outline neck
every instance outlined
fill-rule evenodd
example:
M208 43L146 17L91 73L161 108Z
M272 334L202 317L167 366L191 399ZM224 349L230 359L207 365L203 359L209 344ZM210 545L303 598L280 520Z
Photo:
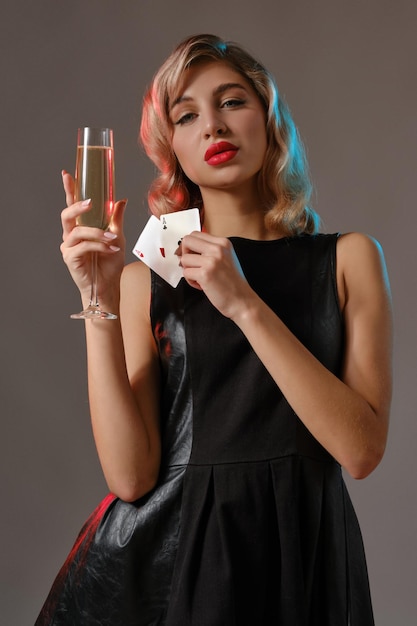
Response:
M275 239L281 236L281 233L269 231L265 225L262 203L257 194L238 194L228 191L206 190L202 193L204 209L204 230L215 236L224 237L241 237L258 240Z

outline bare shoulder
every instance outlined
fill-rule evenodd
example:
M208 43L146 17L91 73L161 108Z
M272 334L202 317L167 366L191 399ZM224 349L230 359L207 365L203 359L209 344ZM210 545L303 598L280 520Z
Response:
M382 248L379 242L371 236L367 234L356 232L352 232L343 234L338 238L337 249L338 260L345 261L345 262L354 261L358 255L363 260L364 258L373 259L376 261L380 260L383 255Z
M150 310L151 298L151 273L149 269L144 263L139 261L126 265L123 271L121 281L120 314L127 368L132 386L135 390L138 381L142 381L146 378L146 386L153 386L157 378L157 350L152 330Z
M138 261L129 264L124 267L121 279L121 305L122 311L140 312L149 314L150 301L151 295L151 274L149 269L142 261Z
M121 279L120 308L120 315L123 335L125 343L125 349L128 360L131 358L137 359L135 352L143 350L143 344L147 343L149 347L153 350L153 344L150 309L151 305L151 273L148 267L140 261L126 265L123 271Z
M142 283L146 282L150 284L150 270L142 261L136 261L126 265L123 270L122 277L122 282L126 284L131 283L129 282L144 284Z
M375 296L384 297L389 297L389 281L382 247L376 239L366 234L356 232L352 232L340 236L337 245L337 276L338 286L342 309L354 292L356 298L368 299Z

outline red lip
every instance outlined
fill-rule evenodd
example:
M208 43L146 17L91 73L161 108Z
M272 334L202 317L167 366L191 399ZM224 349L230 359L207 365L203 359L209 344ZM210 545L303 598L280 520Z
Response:
M209 147L205 153L204 160L207 162L214 156L220 153L227 152L232 152L236 153L238 151L238 147L228 142L221 141L213 144Z

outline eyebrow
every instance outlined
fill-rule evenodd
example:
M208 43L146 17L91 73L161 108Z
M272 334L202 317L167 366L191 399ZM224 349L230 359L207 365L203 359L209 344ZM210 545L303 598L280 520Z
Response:
M224 83L217 86L213 93L214 97L222 94L230 89L234 88L238 88L247 91L246 87L243 84L234 82L227 82L229 83ZM183 102L188 102L193 100L192 96L186 96L182 95L175 99L170 109L171 110L177 105Z

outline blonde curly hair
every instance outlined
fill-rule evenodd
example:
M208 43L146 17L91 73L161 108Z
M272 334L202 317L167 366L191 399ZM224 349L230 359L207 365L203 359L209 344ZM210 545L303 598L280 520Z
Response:
M225 41L214 35L203 34L190 37L180 43L157 72L144 98L140 137L146 153L158 169L158 173L149 190L148 199L151 212L157 216L195 206L203 209L200 188L186 177L179 164L171 145L172 125L169 116L170 106L177 96L184 72L195 63L203 61L226 61L233 70L242 75L255 91L265 108L267 118L266 129L268 145L263 165L258 175L258 186L265 209L265 222L268 229L284 231L288 235L317 232L319 227L319 217L308 205L311 194L311 186L304 148L288 108L278 93L273 77L264 67L239 45Z

